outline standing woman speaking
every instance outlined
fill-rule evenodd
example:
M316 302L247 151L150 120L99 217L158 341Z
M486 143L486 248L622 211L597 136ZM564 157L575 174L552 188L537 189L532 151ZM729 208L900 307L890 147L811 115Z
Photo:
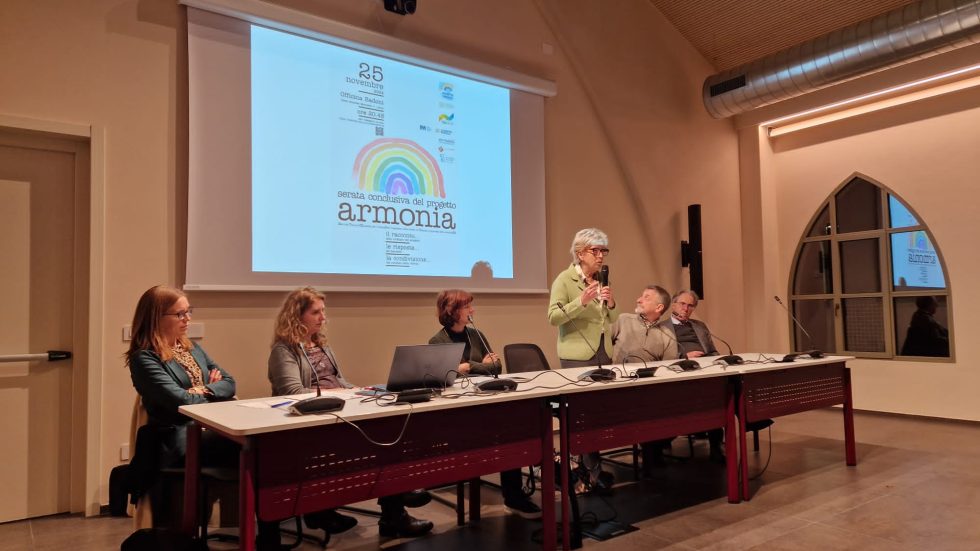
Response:
M548 314L550 324L558 327L558 354L563 368L573 367L594 366L600 362L604 365L611 364L611 359L605 345L605 333L619 315L611 288L607 286L600 286L599 274L609 254L608 239L605 233L595 227L577 231L571 247L572 264L557 276L552 285Z
M577 231L570 249L572 264L557 276L552 285L548 314L551 325L558 327L558 354L562 368L607 365L611 364L611 359L605 345L605 334L619 315L611 287L600 283L601 270L609 254L608 238L604 232L594 227ZM593 492L610 493L614 480L611 472L602 471L599 451L584 454L581 459L581 465L587 473L583 477L583 481Z

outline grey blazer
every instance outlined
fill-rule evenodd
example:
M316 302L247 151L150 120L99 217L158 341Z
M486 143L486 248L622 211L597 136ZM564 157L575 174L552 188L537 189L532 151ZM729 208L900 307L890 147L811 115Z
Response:
M298 394L312 392L312 368L304 355L300 350L299 345L289 346L283 343L276 343L271 350L268 362L268 375L272 390L272 395L276 396ZM322 346L323 350L337 368L337 377L343 388L351 388L354 386L343 378L338 363L329 346Z
M694 319L689 320L702 348L705 352L705 356L712 356L720 354L714 344L709 330L704 322ZM671 315L668 318L658 323L656 327L664 327L674 339L675 346L677 344L676 337L676 333ZM677 346L677 357L681 356L680 348L681 347Z

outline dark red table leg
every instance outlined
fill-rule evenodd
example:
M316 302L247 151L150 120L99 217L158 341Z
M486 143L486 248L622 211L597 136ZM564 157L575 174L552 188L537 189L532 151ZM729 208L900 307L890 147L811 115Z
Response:
M736 432L735 413L736 391L736 386L734 382L734 378L730 378L728 385L728 394L726 400L726 414L725 439L726 455L727 459L726 464L728 499L729 503L740 503L740 494L738 482L738 467L740 463L737 460L737 450L735 438ZM743 437L742 441L744 442L744 434L738 434Z
M240 549L244 551L253 551L255 544L255 522L256 500L253 475L255 471L255 453L252 447L254 441L250 438L245 441L240 452L239 479L239 519Z
M847 466L856 466L856 451L854 425L852 394L851 378L849 369L844 369L844 386L845 400L843 405L846 459Z
M465 523L465 482L457 482L456 487L457 500L456 502L457 522L457 526L463 526Z
M570 464L569 443L569 429L568 408L566 400L561 398L559 403L560 449L561 487L562 547L563 551L570 551L571 533L571 501L574 497L574 490L569 479Z
M480 510L481 506L481 478L474 478L469 481L470 489L470 523L478 523L481 518Z
M555 518L555 503L554 496L555 488L553 425L550 405L547 400L542 400L541 427L542 446L541 455L542 460L541 471L541 501L543 530L542 531L542 546L545 551L552 551L556 549L557 543L557 534Z
M739 463L741 468L742 488L742 499L747 501L751 499L749 486L746 435L747 412L746 401L744 389L740 384L738 394L738 413L739 418L738 427L738 440L740 456Z
M198 506L198 500L200 476L200 452L201 426L192 420L187 424L186 435L187 440L186 447L185 463L184 494L182 526L184 533L195 538L200 537L198 522L199 515Z

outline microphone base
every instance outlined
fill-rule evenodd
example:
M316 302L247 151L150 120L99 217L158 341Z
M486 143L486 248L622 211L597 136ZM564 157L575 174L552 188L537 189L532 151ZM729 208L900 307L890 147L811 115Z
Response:
M686 360L681 360L670 365L678 366L684 371L692 371L697 370L701 368L700 364L696 360L684 359Z
M586 372L579 376L580 381L581 380L589 379L593 381L609 381L614 380L618 377L614 370L605 368L598 368Z
M495 378L490 380L482 382L476 385L479 390L485 392L499 392L512 391L517 388L517 382L512 379L504 378Z
M728 365L737 365L744 364L744 360L741 356L735 355L726 355L718 358L720 361L724 361Z
M804 355L808 356L813 359L823 358L825 355L823 352L817 349L810 349L812 350L807 350L800 353L801 356Z
M301 400L293 404L288 410L292 413L301 415L310 414L323 413L342 410L346 402L342 398L327 396L320 396L318 397L313 397Z
M635 373L637 378L645 378L654 377L657 367L647 367L641 368L636 369Z
M398 393L395 403L417 403L430 401L434 394L431 389L410 389Z

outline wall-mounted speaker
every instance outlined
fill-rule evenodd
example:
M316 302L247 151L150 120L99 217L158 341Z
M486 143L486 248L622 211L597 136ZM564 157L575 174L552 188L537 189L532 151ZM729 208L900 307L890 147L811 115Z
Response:
M701 204L688 205L688 241L681 241L681 267L689 267L690 289L696 292L701 299L705 298L703 286L703 268L702 245L701 216Z

